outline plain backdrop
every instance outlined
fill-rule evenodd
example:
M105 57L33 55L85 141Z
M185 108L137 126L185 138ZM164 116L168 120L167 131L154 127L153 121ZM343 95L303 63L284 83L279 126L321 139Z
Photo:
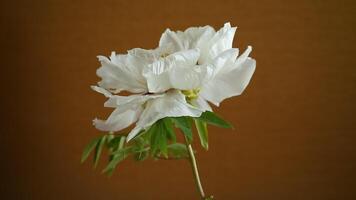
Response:
M356 1L309 0L287 1L250 0L246 1L232 0L127 1L115 0L88 1L65 0L11 0L0 2L1 80L1 108L0 145L1 199L61 200L68 199L122 199L153 199L157 200L178 199L199 199L188 161L148 161L137 163L130 158L119 166L113 177L109 178L99 172L105 162L95 172L90 162L80 165L80 156L85 145L93 138L102 134L92 126L91 121L94 117L106 118L111 110L103 107L104 97L92 91L89 86L100 80L94 73L99 66L96 55L108 55L113 51L123 53L132 48L155 48L163 31L167 28L174 30L183 30L188 27L210 25L218 29L226 22L238 27L234 45L242 51L249 45L253 46L252 56L257 60L257 68L250 84L241 96L224 101L219 108L214 108L217 113L236 126L235 130L224 130L210 126L210 150L206 152L200 146L196 136L194 146L197 150L198 164L206 193L212 194L219 200L235 199L242 200L356 200L355 112L356 88Z

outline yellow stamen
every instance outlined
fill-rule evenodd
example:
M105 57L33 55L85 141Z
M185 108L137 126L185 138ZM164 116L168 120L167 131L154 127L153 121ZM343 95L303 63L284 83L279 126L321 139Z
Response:
M185 95L187 102L190 102L195 99L198 98L198 95L200 91L200 88L195 88L197 89L187 90L182 90L182 93Z

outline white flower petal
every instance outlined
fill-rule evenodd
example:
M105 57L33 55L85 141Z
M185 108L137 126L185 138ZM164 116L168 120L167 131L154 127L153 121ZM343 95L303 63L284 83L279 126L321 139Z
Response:
M173 88L181 90L188 90L197 88L201 85L203 80L205 76L199 66L196 67L179 67L173 68L170 71L169 75L169 79Z
M130 56L136 58L134 62L138 62L135 64L139 67L142 67L152 63L158 59L159 57L159 52L155 50L148 50L140 48L135 48L130 50L129 49L128 53Z
M105 102L104 106L107 107L121 107L121 109L128 109L136 107L137 105L141 105L145 103L147 100L157 98L163 96L163 94L152 94L150 95L137 95L123 96L113 95L113 96L109 98L109 100Z
M205 85L200 94L205 99L211 102L217 106L219 106L219 103L225 99L234 96L240 95L244 90L248 84L254 72L256 65L256 61L251 58L246 58L244 62L238 63L236 67L229 71L224 71L224 73L221 73L216 76L209 82Z
M197 66L196 64L198 60L199 56L199 49L190 49L192 50L178 52L166 58L171 60L171 66L168 71L169 80L171 84L171 87L176 89L185 90L194 89L200 86L202 82L206 75L206 71L204 66Z
M121 56L115 57L115 59L113 55L111 57L114 59L115 63L114 63L107 58L103 56L98 56L99 61L100 61L102 66L97 70L97 75L103 79L98 83L99 86L114 92L115 93L125 90L135 93L146 92L146 85L138 80L136 74L132 71L128 71L123 60L121 59L127 59Z
M151 93L158 93L163 92L171 88L171 84L170 84L168 71L171 66L166 60L161 59L149 65L144 69L143 74L147 81L148 91Z
M177 52L159 60L149 65L145 68L143 72L143 76L147 79L147 83L149 92L156 93L160 93L172 88L181 89L191 89L198 86L202 83L200 79L201 74L198 68L193 66L197 65L196 64L199 57L199 49L192 49L190 50Z
M238 64L239 64L245 61L248 57L252 50L252 47L250 46L248 46L246 50L239 56L236 62Z
M110 92L103 88L96 86L91 86L92 89L97 92L102 94L106 97L108 97L108 98L112 96L112 94Z
M212 109L208 102L203 98L200 96L198 96L198 98L192 100L191 103L194 106L203 111L212 111Z
M159 46L162 47L167 46L171 46L173 52L169 52L171 53L180 51L184 49L181 41L178 37L177 34L169 29L166 29L166 30L162 35L159 42Z
M141 113L143 109L143 104L148 100L161 97L163 96L163 94L151 95L137 95L123 96L113 95L109 96L106 90L99 87L92 86L92 88L97 91L109 97L109 100L105 102L104 107L111 107L116 108L111 114L107 120L101 120L95 119L93 122L96 128L103 131L113 131L113 132L121 130L136 122Z
M193 67L175 67L171 69L169 75L169 79L173 88L181 90L187 90L196 89L202 87L205 83L205 81L209 80L212 75L213 71L210 65L197 65Z
M214 36L215 32L214 28L210 26L205 26L203 27L192 27L187 29L183 32L179 31L177 33L178 38L182 41L184 49L192 49L197 48L201 49L205 48L205 47L210 39Z
M227 50L226 50L219 54L212 62L212 66L214 71L214 75L218 74L222 71L228 71L234 64L238 55L239 51L238 49L232 48Z
M135 109L137 110L126 110L123 112L121 112L120 108L116 108L115 110L109 117L106 121L102 120L94 119L93 122L94 126L98 129L102 131L107 131L114 132L119 131L125 128L126 128L135 122L136 122L142 111L142 106L141 108L140 106Z
M195 49L191 49L177 52L170 55L166 58L168 61L176 66L192 66L196 65L200 55L200 50L196 48Z
M230 23L226 23L223 28L220 29L214 36L210 41L210 44L207 52L205 51L202 52L202 57L204 57L203 63L204 62L209 62L212 60L221 53L228 49L232 48L233 39L236 31L236 27L231 27ZM206 53L207 55L204 54Z
M161 48L159 48L152 50L148 50L138 48L128 51L128 65L133 67L134 66L140 66L135 68L139 68L139 74L137 75L145 85L147 84L147 80L146 79L143 75L143 71L150 65L155 62L159 60L162 54L165 54L165 49Z
M197 48L200 49L201 52L198 63L201 64L205 64L210 62L217 56L224 51L228 49L232 48L233 39L236 31L236 27L231 27L230 23L225 23L223 28L216 32L213 28L209 26L199 27L192 27L185 30L184 32L180 31L174 32L168 29L162 34L159 45L161 47L171 45L173 47L170 53L177 52L185 49L185 50Z
M167 117L177 117L184 116L199 117L203 111L194 107L186 102L185 97L181 92L175 90L167 92L164 96L154 99L147 102L145 109L142 113L137 123L135 128L128 134L127 141L128 141L135 137L141 130L146 129L158 120Z

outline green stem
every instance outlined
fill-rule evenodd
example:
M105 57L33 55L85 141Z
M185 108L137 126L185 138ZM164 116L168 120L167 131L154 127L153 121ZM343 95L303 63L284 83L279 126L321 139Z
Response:
M205 198L205 194L202 187L200 179L199 174L195 157L193 149L190 143L189 143L187 138L185 137L187 149L188 149L190 161L192 168L196 184L198 190L202 199L204 200Z

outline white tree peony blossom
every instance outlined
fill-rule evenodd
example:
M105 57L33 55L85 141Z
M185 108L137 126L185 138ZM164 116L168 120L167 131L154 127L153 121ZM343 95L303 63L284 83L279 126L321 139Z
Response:
M241 94L248 84L255 70L256 61L248 56L252 49L250 45L243 54L238 57L238 49L232 48L232 44L236 28L227 23L217 32L211 26L189 28L183 32L179 31L175 32L168 29L162 34L158 47L152 50L136 49L131 50L126 54L118 54L112 53L110 57L98 56L101 66L96 73L101 79L97 86L91 87L96 91L105 95L109 99L103 106L116 108L106 121L95 119L93 122L96 128L103 131L119 131L136 122L136 126L129 134L127 138L128 141L137 135L140 131L148 128L158 120L167 117L177 117L184 116L199 117L203 112L212 110L208 102L218 106L224 99ZM127 91L133 94L128 96L122 96L116 95L122 91Z

